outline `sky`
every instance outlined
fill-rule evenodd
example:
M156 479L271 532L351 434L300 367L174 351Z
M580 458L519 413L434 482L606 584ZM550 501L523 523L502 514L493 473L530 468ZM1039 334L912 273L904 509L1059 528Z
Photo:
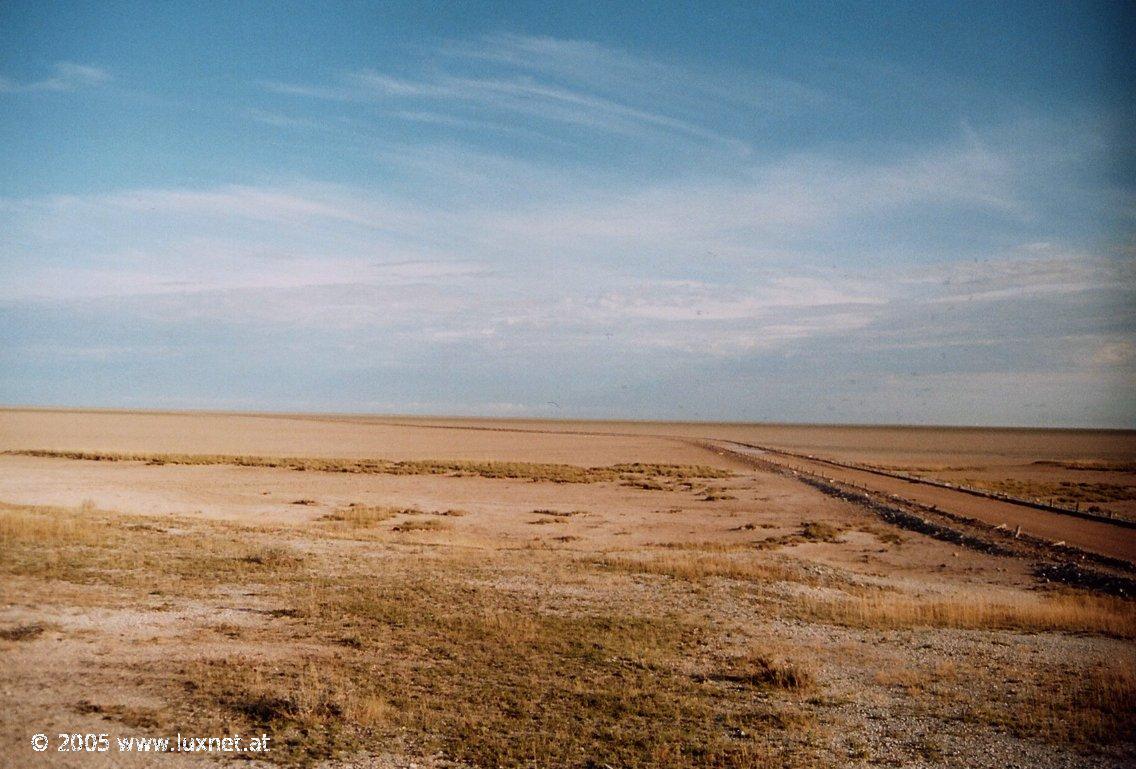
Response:
M946 2L540 3L98 3L7 0L0 4L0 404L17 405L788 422L1136 427L1136 104L1131 3Z

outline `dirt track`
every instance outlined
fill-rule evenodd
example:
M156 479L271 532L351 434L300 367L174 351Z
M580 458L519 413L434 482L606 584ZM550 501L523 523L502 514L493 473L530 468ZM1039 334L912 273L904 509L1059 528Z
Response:
M747 450L763 460L791 469L805 472L887 494L994 525L1004 524L1010 528L1021 527L1023 533L1054 542L1063 541L1072 546L1095 553L1136 563L1136 531L1111 524L1086 520L997 500L978 497L959 491L908 481L899 478L757 449ZM730 443L728 449L747 452L741 445Z

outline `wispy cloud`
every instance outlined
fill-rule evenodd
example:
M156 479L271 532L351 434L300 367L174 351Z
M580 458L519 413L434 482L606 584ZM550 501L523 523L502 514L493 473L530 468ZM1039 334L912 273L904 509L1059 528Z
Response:
M51 75L40 79L21 82L0 76L0 93L53 92L75 91L82 88L98 86L107 83L112 79L110 73L98 67L70 62L57 62L52 67Z
M793 105L817 104L821 95L783 78L751 81L711 74L696 74L669 64L588 43L504 35L489 36L474 44L451 43L428 53L431 64L415 74L396 73L367 69L344 73L331 84L267 82L262 85L275 94L376 105L388 115L412 120L418 115L445 116L453 127L468 127L472 115L492 115L492 120L477 121L477 128L492 130L537 121L572 129L614 134L626 137L675 136L745 152L749 150L744 140L715 128L706 118L724 111L782 110Z
M283 128L294 128L309 129L323 127L317 121L303 118L294 117L267 110L253 108L246 110L245 114L251 119L266 125Z
M822 104L828 99L822 92L789 78L745 72L711 72L692 66L666 62L588 41L501 33L486 36L478 41L449 41L441 51L454 59L478 60L542 75L556 81L595 88L636 102L663 101L695 109L711 102L763 112L792 112Z
M933 286L938 296L930 301L941 303L986 302L1010 299L1025 301L1046 296L1098 291L1136 289L1136 264L1129 260L1082 253L1034 253L1023 256L1020 251L999 259L950 263L923 270L913 283Z
M702 312L707 319L737 311L739 301L768 306L800 305L799 296L852 297L858 268L844 264L841 289L822 285L814 273L826 250L846 249L850 231L900 215L915 228L942 210L961 206L1013 221L1028 205L1017 199L1016 170L989 149L977 154L967 142L899 161L871 164L802 156L737 170L728 178L706 174L651 183L616 178L601 169L568 171L545 163L438 145L402 145L375 155L401 179L399 195L368 187L306 182L278 185L230 185L200 189L145 189L93 195L0 200L0 221L8 231L12 272L44 270L44 251L99 270L139 263L169 282L171 272L221 264L246 285L260 269L275 286L276 260L287 260L295 275L317 275L299 267L324 261L327 282L338 282L360 268L340 269L334 265L397 262L479 262L507 274L522 274L531 265L563 271L570 291L590 272L616 280L650 274L664 291L638 309L640 315ZM759 296L734 289L749 278L777 282ZM21 244L40 243L38 256L20 263ZM242 259L261 266L251 272L235 265ZM39 279L38 286L67 285Z

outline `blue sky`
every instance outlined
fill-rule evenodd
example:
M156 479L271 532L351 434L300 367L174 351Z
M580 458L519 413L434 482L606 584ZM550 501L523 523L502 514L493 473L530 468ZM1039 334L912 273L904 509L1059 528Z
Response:
M1122 4L955 3L377 4L6 2L0 16L0 402L16 404L779 421L1136 426L1136 362L1133 59L1123 36L1134 20Z

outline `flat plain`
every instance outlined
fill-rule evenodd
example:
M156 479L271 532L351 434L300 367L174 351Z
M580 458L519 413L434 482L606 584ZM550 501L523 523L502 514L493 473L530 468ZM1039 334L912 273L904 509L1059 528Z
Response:
M32 733L102 733L125 736L272 734L274 751L238 765L680 767L823 766L1112 767L1136 762L1136 606L1131 598L1136 478L1136 435L1130 432L452 419L411 417L0 410L0 682L7 706L0 718L0 764L10 766L196 766L235 759L218 755L31 752ZM1009 527L992 500L966 493L920 503L874 469L928 478L1086 513L1089 519L1008 502Z

